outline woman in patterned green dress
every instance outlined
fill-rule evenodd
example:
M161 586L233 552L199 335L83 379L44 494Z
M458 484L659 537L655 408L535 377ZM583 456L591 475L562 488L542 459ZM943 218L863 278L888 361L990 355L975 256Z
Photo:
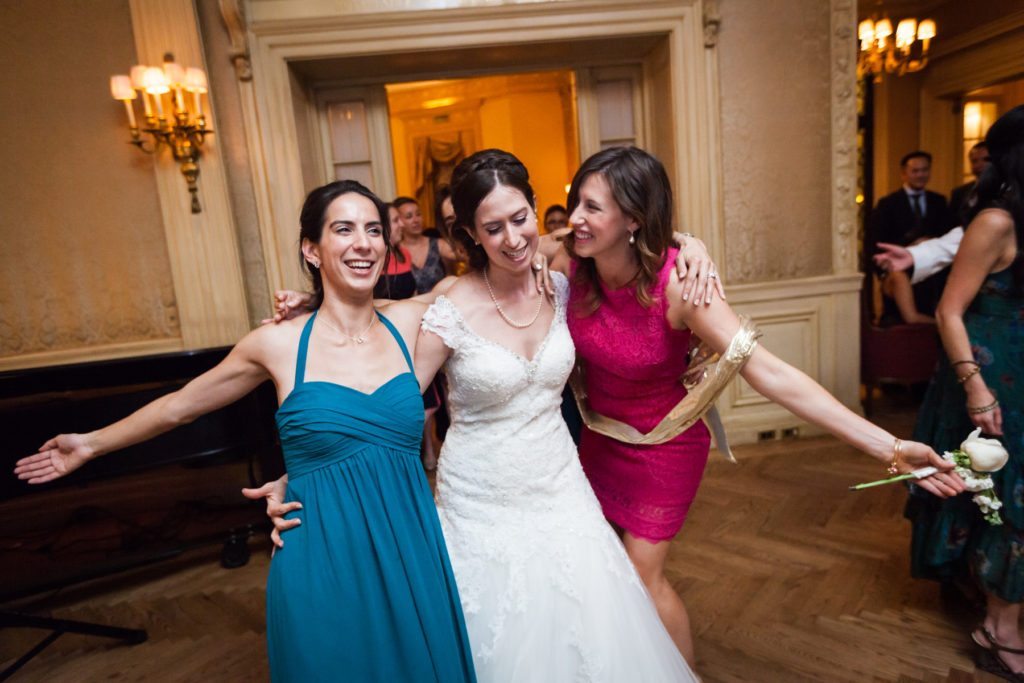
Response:
M936 315L946 354L925 396L913 438L930 444L938 451L955 449L975 426L1000 439L1011 455L1008 464L994 476L1004 524L993 526L984 521L969 493L941 501L915 489L906 510L913 523L912 561L914 576L947 580L969 570L986 596L986 619L971 637L985 651L979 665L1010 680L1024 680L1024 643L1018 626L1024 594L1024 386L1024 321L1024 173L1024 105L1007 112L991 128L986 138L992 162L978 181L972 215Z

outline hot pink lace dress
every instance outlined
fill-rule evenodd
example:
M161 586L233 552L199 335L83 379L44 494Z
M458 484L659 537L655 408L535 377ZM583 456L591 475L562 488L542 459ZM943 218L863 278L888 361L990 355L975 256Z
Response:
M691 332L673 330L665 320L666 303L664 293L678 250L670 249L652 294L656 302L648 309L637 301L634 287L603 291L605 298L596 312L582 318L573 306L585 296L586 288L575 281L575 267L572 272L568 323L579 358L585 363L587 394L592 410L627 423L644 433L652 429L687 392L678 379L685 372ZM631 446L584 429L579 449L582 465L608 519L635 536L655 542L671 539L681 528L702 477L710 446L710 434L702 421L663 445Z

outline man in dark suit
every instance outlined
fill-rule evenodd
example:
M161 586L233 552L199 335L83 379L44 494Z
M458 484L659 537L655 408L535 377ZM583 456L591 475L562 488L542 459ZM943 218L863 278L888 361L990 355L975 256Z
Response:
M949 204L950 222L950 229L963 226L963 216L970 193L976 184L978 178L988 165L990 160L988 149L983 141L974 145L967 154L972 174L976 179L956 188L952 191Z
M905 155L900 162L903 187L879 200L871 216L869 231L872 246L879 241L906 246L921 238L940 236L948 230L948 207L944 196L925 189L930 178L931 156L928 152L914 151Z
M882 242L904 246L910 245L921 239L940 236L950 228L948 206L943 195L926 190L930 175L932 157L928 152L915 151L907 154L900 160L902 188L880 199L870 217L864 254L869 258L878 252L877 243ZM894 293L887 291L881 316L881 324L893 324L901 321L910 322L919 315L932 316L945 283L945 272L913 286L913 297L916 310L913 314L897 310Z

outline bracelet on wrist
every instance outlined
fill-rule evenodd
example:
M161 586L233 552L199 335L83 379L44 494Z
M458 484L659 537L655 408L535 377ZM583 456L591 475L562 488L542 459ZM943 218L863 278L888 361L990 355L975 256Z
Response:
M980 366L977 365L968 372L962 376L958 377L957 380L958 384L963 384L971 378L976 375L980 373Z
M887 468L887 473L894 476L900 473L898 467L902 452L903 443L901 439L895 437L892 458Z
M974 360L968 360L960 360L952 362L951 366L955 367L959 365L965 364L969 364L977 367L981 367L978 362Z
M996 409L999 405L998 400L994 400L992 403L985 406L976 407L968 406L967 409L970 414L974 415L983 414L991 411Z

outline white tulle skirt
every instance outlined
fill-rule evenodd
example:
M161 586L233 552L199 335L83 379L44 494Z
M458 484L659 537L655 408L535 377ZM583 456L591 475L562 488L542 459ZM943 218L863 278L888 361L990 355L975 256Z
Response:
M589 487L578 496L564 491L533 509L523 502L480 501L490 514L446 515L443 487L439 487L439 511L465 615L479 683L657 683L697 681L665 629L648 594L619 539L604 519ZM508 515L495 525L494 505L503 505Z

